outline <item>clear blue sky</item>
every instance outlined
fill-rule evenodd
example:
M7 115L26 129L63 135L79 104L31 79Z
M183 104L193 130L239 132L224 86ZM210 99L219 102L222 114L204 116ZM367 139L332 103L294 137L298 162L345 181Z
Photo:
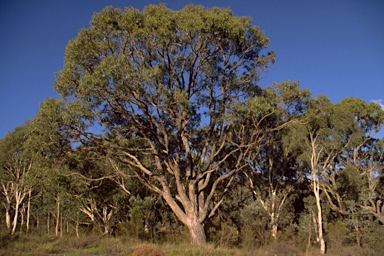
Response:
M0 138L4 137L8 131L34 117L40 103L49 97L58 98L53 89L54 73L59 71L63 66L64 49L70 39L74 38L81 28L88 27L92 14L109 5L120 8L132 6L141 10L148 4L166 3L169 8L178 10L188 3L200 4L209 7L215 6L230 7L236 16L249 16L253 18L252 23L261 27L270 39L271 44L268 50L274 50L277 54L276 62L264 76L261 85L266 85L287 80L295 81L299 79L301 88L309 88L314 96L325 94L335 103L346 97L358 97L368 102L375 100L384 102L384 1L380 0L278 0L232 0L178 1L174 0L148 1L61 0L42 0L36 1L0 0Z

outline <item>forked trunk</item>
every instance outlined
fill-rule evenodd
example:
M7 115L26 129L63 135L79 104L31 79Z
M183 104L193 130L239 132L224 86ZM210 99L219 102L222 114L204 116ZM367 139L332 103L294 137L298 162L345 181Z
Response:
M191 240L191 244L196 245L202 245L206 244L206 237L203 225L198 219L197 209L194 208L193 205L189 205L185 202L185 208L189 207L185 213L170 195L169 193L164 193L163 197L177 217L189 230Z
M15 207L15 211L14 216L12 227L12 232L10 233L14 234L15 230L16 230L18 217L19 212L19 208L21 201L20 199L19 201L19 197L16 197ZM18 196L18 193L17 194Z

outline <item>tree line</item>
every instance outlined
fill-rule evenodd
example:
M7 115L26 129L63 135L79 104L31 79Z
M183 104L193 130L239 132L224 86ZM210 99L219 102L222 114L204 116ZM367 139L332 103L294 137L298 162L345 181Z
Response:
M287 81L262 88L258 85L261 75L275 60L275 53L264 51L270 42L261 29L252 25L249 17L235 17L229 9L215 8L208 9L190 4L176 12L162 5L149 5L142 12L132 8L122 10L108 7L93 16L89 28L82 29L66 47L64 68L56 75L54 87L62 98L44 100L34 119L8 133L0 142L1 223L11 235L16 232L53 233L58 236L66 232L79 236L86 231L112 235L126 235L154 239L162 234L176 234L188 230L192 244L199 245L212 241L233 245L246 244L264 244L271 240L299 237L308 245L318 244L322 253L326 251L326 240L332 240L332 234L343 234L342 242L368 246L377 243L384 231L383 180L383 139L376 138L384 123L384 112L379 105L354 98L348 98L334 104L325 96L312 97L310 91L299 88L299 83Z

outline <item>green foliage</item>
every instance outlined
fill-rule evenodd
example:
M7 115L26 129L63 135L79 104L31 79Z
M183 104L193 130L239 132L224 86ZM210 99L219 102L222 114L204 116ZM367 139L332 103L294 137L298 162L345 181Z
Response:
M132 229L133 235L137 238L139 238L139 235L143 233L144 229L144 217L142 213L138 208L135 207L131 209L130 214L130 222L129 220L130 227L131 231Z
M241 236L243 241L242 242L243 245L246 246L252 245L252 247L259 247L266 244L270 238L270 232L267 228L269 222L269 218L267 214L259 203L254 201L245 205L243 209L241 209L241 214L240 216L242 224L242 232Z
M240 247L257 250L258 255L296 255L305 250L310 254L316 237L315 215L322 209L325 229L332 250L349 254L372 253L368 248L382 248L384 180L383 176L384 140L374 138L384 125L384 111L376 104L353 98L344 99L334 105L326 96L311 97L310 92L299 88L299 83L288 81L261 88L257 85L261 74L276 59L273 52L262 54L270 42L260 28L252 25L249 17L235 17L230 9L216 7L209 9L191 4L178 11L174 11L162 4L148 6L142 11L132 8L122 10L108 7L93 16L89 27L82 30L68 45L65 52L65 66L56 76L55 89L64 99L46 99L35 117L0 140L0 176L1 192L0 225L9 229L11 217L20 232L30 232L25 238L2 236L1 243L10 247L0 249L0 253L34 251L28 239L43 253L66 254L129 254L180 255L232 255L240 252L207 248L150 247L135 244L141 239L183 244L187 231L181 227L196 219L208 232L209 241L220 247ZM55 228L68 240L47 237L37 240L31 234L52 234ZM135 241L126 249L119 236L134 237ZM271 240L271 227L278 226L278 243ZM81 236L92 230L106 235L104 240L97 236ZM310 194L311 188L318 192L318 199ZM355 244L361 248L345 248ZM26 230L27 217L31 227ZM248 249L243 255L253 255ZM109 242L114 248L106 248ZM69 237L76 234L81 238Z
M328 233L329 243L331 248L341 248L344 243L346 242L347 236L350 231L342 221L338 220L338 221L328 224Z

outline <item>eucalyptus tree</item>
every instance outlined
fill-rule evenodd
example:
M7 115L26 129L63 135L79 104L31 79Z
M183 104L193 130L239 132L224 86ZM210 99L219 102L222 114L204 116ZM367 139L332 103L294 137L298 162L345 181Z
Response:
M276 239L280 218L286 204L289 201L295 186L301 181L300 174L296 168L295 155L284 148L283 139L287 132L287 126L296 121L305 113L310 95L309 91L305 90L300 90L297 83L286 82L265 89L261 96L253 99L254 105L261 109L256 110L252 110L252 106L248 106L247 110L256 113L261 113L262 110L269 110L259 118L249 118L249 120L253 120L250 124L254 134L258 134L258 143L254 145L252 152L246 160L250 167L243 171L248 180L248 186L252 193L254 199L261 207L269 217L269 227L272 238Z
M33 171L33 159L27 149L27 140L30 127L30 123L28 122L22 126L18 126L11 132L7 134L4 138L0 140L0 181L3 197L4 195L5 221L6 227L12 235L16 230L19 221L20 214L20 208L28 195L30 200L32 185L30 181L30 177Z
M379 131L383 123L383 112L378 105L366 103L359 99L347 98L337 104L333 104L323 95L312 100L307 111L301 120L292 125L290 134L287 138L287 146L300 155L298 159L301 164L308 166L311 183L317 206L317 223L318 237L321 247L321 252L325 253L325 245L322 233L322 218L321 193L332 210L343 216L348 215L347 208L347 200L358 200L360 192L364 191L364 185L361 178L372 166L374 151L372 147L376 142L372 136ZM351 186L354 186L355 192L351 194ZM346 177L350 177L348 181L344 182Z
M206 240L203 224L206 219L214 214L221 203L226 190L218 191L218 185L223 182L228 189L232 176L245 167L243 160L254 143L253 138L245 135L243 131L247 128L238 121L241 117L232 114L233 107L258 95L260 89L257 83L267 64L276 60L273 52L263 54L263 50L270 42L258 27L251 25L251 18L234 16L230 10L218 8L206 9L200 6L188 5L179 11L173 11L162 5L149 5L142 12L132 8L121 10L108 7L93 16L89 28L83 29L66 47L64 68L58 73L54 87L66 100L66 111L75 122L62 128L74 139L86 145L91 143L99 148L112 164L122 163L133 171L137 179L164 199L177 217L190 231L192 244L204 244ZM219 198L214 205L212 200L215 195ZM237 122L236 131L232 124Z
M61 133L59 129L61 124L65 122L69 122L63 109L63 102L55 99L48 99L41 103L40 108L31 123L27 144L29 154L34 158L34 175L33 179L35 184L34 199L40 202L44 205L35 205L40 208L35 210L36 216L36 222L41 223L40 219L45 219L48 234L50 230L51 215L53 216L56 235L59 235L60 226L65 215L73 209L68 205L72 203L66 195L66 185L63 176L67 172L66 157L71 150L71 144L67 137Z
M365 153L370 153L370 156L366 158L361 160L361 165L357 167L360 175L363 175L365 183L360 189L359 199L357 205L359 207L364 211L373 216L383 224L384 224L384 206L383 202L384 198L383 191L383 187L384 153L384 138L380 139L376 139L370 150Z
M349 199L354 201L355 206L360 208L363 212L371 214L384 224L383 211L381 204L381 200L378 189L379 183L380 173L383 169L384 150L383 143L383 139L378 139L377 136L384 124L384 112L379 105L372 103L366 103L360 99L354 99L350 98L340 102L341 111L350 113L350 119L353 124L346 137L347 142L344 153L339 158L340 165L350 170L353 175L349 175L343 170L344 177L349 180L349 187L354 186L356 193L347 193L355 195ZM339 191L341 195L335 198L346 198L345 194L341 194L347 192L345 186ZM337 194L333 189L332 195Z
M329 128L332 132L332 142L334 147L323 148L329 154L337 155L331 169L327 170L326 175L323 176L322 189L332 210L344 216L346 215L346 211L345 200L359 201L359 194L368 188L368 181L372 179L371 177L377 176L377 172L379 171L380 161L382 157L380 147L375 136L380 130L384 122L384 111L381 110L379 105L372 103L369 104L360 99L352 98L342 99L340 103L334 104L331 116L332 119Z
M332 104L329 99L324 96L320 96L312 99L306 112L302 119L290 125L290 130L289 134L285 139L286 148L298 156L297 159L298 163L301 168L308 168L309 171L307 175L315 198L317 212L311 213L315 218L317 235L316 240L319 241L321 254L325 254L325 241L323 232L323 215L321 201L321 183L327 171L331 169L335 160L337 153L340 149L338 142L334 140L338 136L331 130L332 114Z
M79 146L68 155L67 159L68 171L63 175L67 185L65 190L69 197L73 200L77 201L77 206L76 211L81 214L76 221L93 228L98 229L101 233L106 235L112 233L114 227L120 222L126 222L127 211L131 208L128 203L131 189L124 184L124 190L119 189L120 181L113 173L113 169L105 159L101 158L93 152L83 150L83 146Z
M360 99L352 98L347 98L336 104L332 105L327 114L329 117L327 136L327 144L322 147L323 155L330 160L323 171L320 184L320 188L325 197L327 202L332 210L338 214L348 222L352 224L353 233L355 233L357 245L361 245L360 236L360 228L363 224L363 216L368 217L365 210L358 206L363 204L367 206L367 197L374 201L375 187L377 181L376 177L380 167L380 162L383 157L379 148L377 140L374 136L379 132L383 124L384 113L379 106L373 103L369 104Z

